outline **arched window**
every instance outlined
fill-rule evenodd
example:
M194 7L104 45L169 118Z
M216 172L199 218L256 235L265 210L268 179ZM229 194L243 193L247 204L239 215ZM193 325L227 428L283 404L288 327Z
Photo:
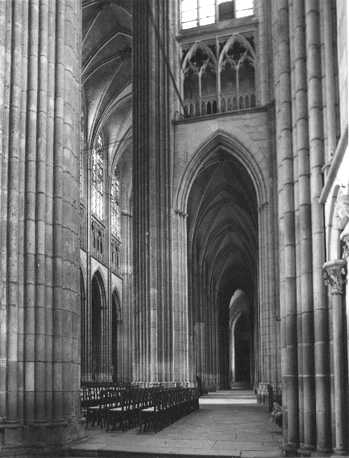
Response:
M91 211L98 219L103 220L104 218L104 194L105 190L104 173L104 159L103 142L101 134L97 138L96 143L92 151L92 180Z
M116 166L112 177L111 190L111 230L112 234L120 240L121 238L121 233L120 214L121 216L120 207L120 177L119 170Z
M121 309L119 297L116 290L114 290L112 296L112 365L113 369L112 376L114 381L117 381L120 376L120 362L118 357L120 350L118 343L120 338L119 333L119 325L121 321Z
M92 298L91 331L92 337L91 341L92 347L92 376L93 380L101 380L103 368L102 349L102 331L104 328L104 316L103 311L105 307L105 297L103 283L100 274L96 273L93 277L92 282Z
M85 294L84 277L80 268L80 290L81 312L81 342L80 346L81 356L81 379L84 380L87 374L87 356L88 352L87 345L87 325L86 318L87 320L86 305L86 298Z

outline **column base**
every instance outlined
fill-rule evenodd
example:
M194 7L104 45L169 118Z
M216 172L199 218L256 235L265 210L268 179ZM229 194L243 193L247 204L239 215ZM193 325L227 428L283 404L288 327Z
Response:
M334 456L348 456L349 454L349 452L347 450L339 449L334 449L333 452Z
M286 457L292 457L299 456L298 454L298 450L296 446L290 445L284 445L282 448L282 455Z
M63 448L75 441L80 440L87 436L84 425L86 419L72 419L68 421L50 422L34 422L29 424L13 423L4 423L0 424L0 458L4 457L8 458L17 456L21 457L30 458L38 456L53 456L61 454Z
M315 450L314 447L310 447L304 446L302 445L297 451L297 456L306 457L310 457L314 451Z

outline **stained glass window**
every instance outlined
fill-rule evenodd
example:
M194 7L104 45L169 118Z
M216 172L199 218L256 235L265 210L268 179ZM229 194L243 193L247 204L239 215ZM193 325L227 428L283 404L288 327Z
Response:
M120 219L121 215L120 208L120 177L118 168L116 168L112 177L111 190L111 230L112 234L116 236L120 241L121 235L121 230Z
M96 142L95 146L92 151L92 182L91 205L91 211L98 219L103 220L104 218L104 194L105 190L104 173L104 160L103 141L101 135L99 135Z

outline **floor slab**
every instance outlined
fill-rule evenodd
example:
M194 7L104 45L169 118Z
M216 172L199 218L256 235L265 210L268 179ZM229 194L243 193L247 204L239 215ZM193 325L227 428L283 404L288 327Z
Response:
M192 457L196 456L238 457L281 457L281 429L270 421L270 416L265 409L257 404L254 394L247 390L233 390L231 391L221 391L209 394L200 398L200 409L158 432L141 433L136 429L124 432L119 431L107 432L98 428L94 428L87 431L89 437L84 441L75 445L68 451L73 456L112 456L116 458L141 457Z

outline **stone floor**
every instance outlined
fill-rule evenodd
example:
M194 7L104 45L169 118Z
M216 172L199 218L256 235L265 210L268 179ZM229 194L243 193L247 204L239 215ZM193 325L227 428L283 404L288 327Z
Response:
M200 409L157 433L139 433L137 429L125 432L111 432L107 433L99 429L88 429L88 440L74 446L69 452L70 456L111 456L120 458L137 457L188 457L192 456L243 457L281 457L281 430L271 422L268 413L256 403L255 395L250 391L242 390L216 392L200 398Z

